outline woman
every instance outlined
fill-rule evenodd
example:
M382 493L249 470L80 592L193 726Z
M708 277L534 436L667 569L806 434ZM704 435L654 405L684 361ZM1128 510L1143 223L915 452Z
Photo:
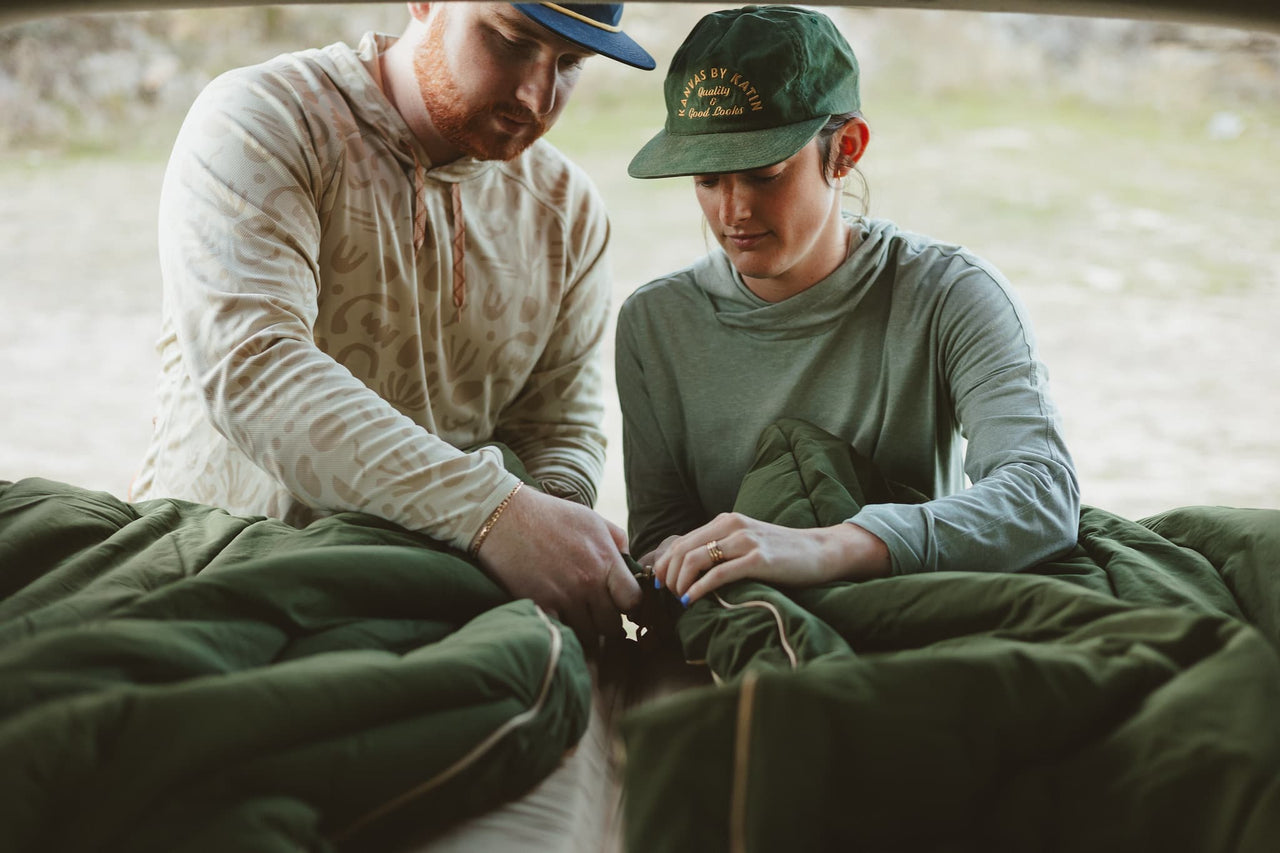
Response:
M698 23L673 58L665 86L666 126L634 157L628 173L641 178L692 176L697 200L721 250L635 291L618 315L617 358L632 549L685 604L744 576L792 586L940 570L1017 570L1056 555L1075 542L1079 511L1078 484L1024 310L998 270L965 250L841 210L842 184L868 148L869 126L860 113L858 64L850 47L825 14L793 7L765 5L711 13ZM835 527L796 531L729 513L763 428L784 416L806 420L848 441L888 478L927 495L925 503L870 505Z

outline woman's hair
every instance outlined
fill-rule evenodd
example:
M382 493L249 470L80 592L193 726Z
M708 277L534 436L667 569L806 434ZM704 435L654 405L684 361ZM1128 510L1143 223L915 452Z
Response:
M851 120L863 117L859 110L833 115L819 131L816 137L820 158L820 166L823 177L830 183L833 179L833 168L836 160L832 155L832 142L837 132ZM853 164L850 171L857 175L862 184L862 194L856 197L861 201L863 217L867 216L869 209L869 187L863 174Z

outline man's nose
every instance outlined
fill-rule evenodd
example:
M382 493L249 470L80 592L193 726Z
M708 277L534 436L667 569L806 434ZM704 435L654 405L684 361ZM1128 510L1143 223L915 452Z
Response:
M529 65L517 90L517 98L520 103L538 116L545 116L552 112L556 104L558 77L558 70L553 62L540 61Z

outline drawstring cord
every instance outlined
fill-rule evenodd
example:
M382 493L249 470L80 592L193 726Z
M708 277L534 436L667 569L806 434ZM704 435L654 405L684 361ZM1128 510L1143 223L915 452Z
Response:
M453 246L453 303L460 312L465 304L465 273L464 269L465 251L465 230L463 226L463 215L460 183L452 182Z
M413 192L414 197L413 228L414 232L413 243L415 255L420 251L425 240L426 222L426 215L424 193L425 169L414 153L414 169Z
M452 299L456 308L461 311L465 305L466 295L465 260L465 233L460 182L451 182L452 210L452 256L453 272ZM425 169L414 153L414 182L413 243L415 254L420 251L425 241L427 220L425 200Z

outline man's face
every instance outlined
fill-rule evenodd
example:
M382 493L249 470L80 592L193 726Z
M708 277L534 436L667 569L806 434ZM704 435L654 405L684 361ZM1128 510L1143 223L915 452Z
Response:
M498 3L463 3L432 6L425 36L414 52L414 69L427 111L437 132L461 153L481 159L507 160L515 157L551 128L566 104L586 60L593 53L551 33L509 5Z

